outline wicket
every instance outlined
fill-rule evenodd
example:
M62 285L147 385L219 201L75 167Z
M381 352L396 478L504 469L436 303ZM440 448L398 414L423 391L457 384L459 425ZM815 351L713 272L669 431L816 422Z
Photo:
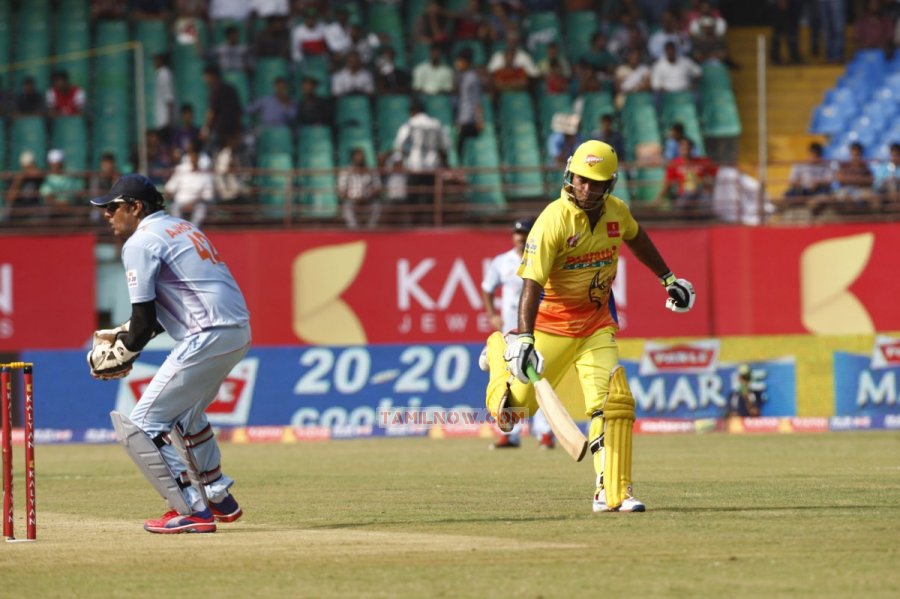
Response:
M26 541L36 541L36 503L34 441L33 367L33 363L13 362L0 365L0 411L2 411L2 468L3 490L3 534L8 542L16 542L14 528L12 448L12 380L11 371L21 369L25 388L24 401L24 442L25 464L26 508Z

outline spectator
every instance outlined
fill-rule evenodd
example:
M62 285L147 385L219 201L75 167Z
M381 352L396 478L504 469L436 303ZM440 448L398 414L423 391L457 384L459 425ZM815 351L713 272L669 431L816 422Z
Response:
M825 38L825 53L826 61L832 63L840 63L844 61L846 26L846 0L817 0L822 31Z
M294 62L301 62L306 57L327 55L328 49L325 34L325 26L318 21L318 13L314 8L309 8L304 12L303 21L294 27L291 37L291 55Z
M357 52L353 51L348 53L345 67L334 73L332 77L331 87L332 95L337 97L339 96L353 94L361 94L370 95L374 94L374 79L371 72L363 65Z
M701 64L725 64L732 68L736 65L728 57L725 41L725 22L722 18L717 19L711 16L705 15L695 21L691 28L692 54L695 61Z
M267 16L264 28L258 31L255 35L252 47L254 58L288 58L291 53L291 34L287 27L287 18L278 16Z
M176 153L174 149L166 143L157 130L152 129L148 129L145 135L147 159L148 177L157 183L162 182L162 176L167 173L177 161ZM136 147L132 157L132 164L139 164Z
M471 48L463 48L457 55L455 62L457 91L455 123L457 128L457 154L460 160L463 161L466 140L480 135L484 125L483 114L481 81L473 65L473 53Z
M545 76L550 70L551 62L555 60L558 63L562 73L567 79L572 77L572 70L571 65L564 55L560 52L558 43L554 41L546 45L546 56L538 62L537 67L539 73Z
M492 87L495 92L518 91L528 90L529 78L528 74L523 67L517 64L515 60L516 54L516 48L508 46L504 51L503 64L499 68L495 68L490 71Z
M91 7L91 16L92 20L119 20L125 18L126 5L119 0L91 0L90 9Z
M900 166L900 143L893 143L890 147L890 160L880 163L873 169L874 183L874 188L881 196L882 210L885 212L896 212L900 205L900 172L897 171Z
M130 18L134 20L163 20L168 19L170 3L168 0L130 0Z
M835 191L836 209L839 214L858 214L871 212L875 200L873 187L874 179L873 174L864 156L864 148L859 142L855 142L850 145L850 159L839 164L835 178L837 186Z
M172 72L168 65L168 59L165 54L157 53L153 59L155 71L154 98L154 126L158 129L167 131L173 126L175 117L174 112L175 92ZM98 189L110 189L111 184Z
M208 0L174 0L175 17L186 17L206 19L208 15Z
M714 34L718 37L724 37L727 30L727 23L722 17L718 10L714 9L712 5L709 1L703 0L697 4L698 8L696 14L691 14L688 26L688 33L693 37L697 36L704 27L711 27Z
M646 29L642 21L636 20L631 14L626 12L619 19L619 26L610 37L605 49L616 57L617 62L626 55L630 49L637 49L643 52L647 46L647 40Z
M70 83L67 71L56 71L52 77L52 85L46 94L47 107L51 117L78 115L82 113L85 101L85 92L80 88Z
M506 41L506 48L493 53L487 65L487 70L492 76L498 70L502 68L509 68L522 69L529 80L537 78L540 74L530 54L521 47L519 34L516 32L510 32ZM511 52L512 58L511 64L508 58Z
M665 56L653 64L651 72L651 87L656 92L681 92L691 90L694 79L700 77L702 70L697 64L687 57L678 56L676 47L674 43L670 42L665 45Z
M372 63L377 49L380 45L380 41L377 35L371 33L367 33L359 24L355 23L350 26L350 35L352 43L352 47L357 53L364 66Z
M209 20L217 20L243 21L249 16L251 9L250 3L245 0L209 0Z
M289 0L249 0L251 11L258 17L263 18L278 17L283 18L289 16L290 12L290 4Z
M200 128L195 125L195 114L192 105L188 103L183 103L180 108L180 120L178 126L172 131L171 140L173 147L179 158L182 153L186 151L190 144L194 144L199 143L200 135Z
M625 151L624 138L615 128L613 114L605 114L600 117L599 128L595 130L591 133L591 138L602 141L610 145L615 151L620 161L624 161Z
M80 178L65 174L65 155L62 149L51 149L47 154L48 172L44 181L40 188L40 193L43 203L48 206L71 206L77 204L84 187L84 181Z
M608 50L606 35L601 31L597 31L592 35L590 49L580 56L579 62L583 61L589 63L598 73L611 74L613 67L619 62L615 55Z
M687 9L682 12L682 22L684 31L689 34L692 27L697 20L704 16L711 16L714 18L721 18L721 13L706 0L689 0L689 5Z
M6 212L10 220L21 222L41 220L44 216L40 208L42 204L40 191L46 176L36 164L33 152L25 150L21 153L19 159L20 169L13 177L6 195Z
M188 219L194 225L199 227L207 215L207 203L212 201L214 196L214 181L211 173L201 165L201 156L197 145L190 145L180 164L176 166L171 178L165 183L165 191L174 199L170 209L171 216Z
M570 79L564 73L563 68L558 59L554 59L550 65L550 69L543 77L543 90L546 95L554 95L568 93L570 85Z
M866 0L865 9L855 23L854 32L857 49L882 49L890 53L894 31L894 19L883 9L881 0Z
M787 45L791 64L800 64L800 59L798 42L801 4L801 0L774 0L772 20L773 27L770 51L770 59L773 64L782 64L781 51L782 41Z
M385 46L375 62L375 66L376 88L379 94L403 94L408 93L410 86L410 77L407 71L400 68L396 63L396 52L392 46Z
M246 177L240 170L251 165L244 152L241 134L234 134L216 154L213 163L213 181L216 198L223 203L236 203L243 200L247 191L247 184Z
M448 51L451 40L451 31L452 21L449 15L437 0L429 0L423 12L419 17L416 23L416 37L418 42L436 47L443 52Z
M338 175L337 186L338 196L342 205L342 215L348 228L352 230L359 228L359 218L363 215L367 215L365 228L372 229L377 225L381 212L380 194L382 189L381 180L377 170L370 169L366 164L365 154L362 148L354 148L351 153L350 166L341 170Z
M409 197L413 210L412 221L420 224L431 221L427 208L433 201L433 195L436 170L446 165L446 159L449 148L449 137L438 119L429 116L420 100L413 99L410 106L410 118L401 126L396 135L394 143L394 151L403 153L405 166L408 172Z
M518 23L515 17L515 14L507 4L501 0L491 0L491 13L487 20L487 36L489 41L496 43L508 38L510 33L518 30Z
M681 122L674 122L669 128L663 149L663 158L667 161L675 159L679 154L681 141L687 139L684 126ZM698 155L696 146L692 146L691 157L697 157Z
M407 200L407 175L404 169L404 159L402 153L398 152L389 152L384 157L384 167L386 171L384 187L387 202L387 206L389 213L395 212L397 207L404 205ZM395 219L391 217L391 222Z
M642 63L641 51L632 48L627 54L626 62L617 67L614 74L614 80L616 93L615 104L616 108L620 110L624 107L627 95L633 93L649 91L651 87L651 72L649 67Z
M352 40L350 36L349 11L344 7L339 6L334 11L334 19L325 26L325 38L329 51L336 57L341 58L352 49Z
M668 198L673 201L674 207L688 217L701 217L708 216L710 212L714 180L717 170L714 164L707 158L693 156L694 143L689 139L684 137L679 144L679 154L674 160L670 161L666 169L664 183L653 204L660 205Z
M649 37L647 47L650 58L654 62L660 59L664 56L666 43L670 42L674 43L678 54L683 55L689 55L691 49L689 39L690 38L679 29L678 20L672 11L666 9L661 16L661 28L654 33Z
M44 115L47 105L45 95L36 90L34 78L30 76L23 78L21 91L15 95L14 102L14 108L15 116L19 117L32 116L40 116Z
M274 94L258 98L247 107L247 115L258 117L257 124L264 127L291 126L297 117L297 104L289 95L288 81L282 77L276 77L274 81Z
M786 207L805 205L809 207L813 215L818 215L826 205L832 189L833 172L829 162L823 159L823 148L820 143L814 142L808 146L808 157L805 162L792 166L790 174L790 188L785 192Z
M578 113L555 113L551 120L551 133L547 140L547 155L550 160L550 167L564 167L569 158L583 141L579 135L580 119Z
M761 406L767 399L765 392L760 389L755 389L752 380L752 372L750 366L746 364L742 364L738 369L737 374L738 381L729 396L728 403L728 417L756 417L760 416Z
M444 55L440 46L432 45L429 54L429 61L421 63L414 68L412 86L413 90L417 92L430 95L448 93L453 90L453 70L443 62Z
M315 78L310 76L306 76L302 79L301 86L301 98L298 111L298 121L299 125L323 125L331 127L333 123L333 102L326 98L320 97L317 93L317 89L321 83Z
M114 154L110 152L106 152L101 156L99 164L99 170L91 175L89 182L89 190L91 197L94 197L105 194L121 176L116 162L116 158ZM100 214L99 210L92 213Z
M571 83L571 95L578 96L582 94L601 91L602 87L601 82L594 67L587 60L582 60L575 64L575 71Z
M453 23L453 39L459 41L477 41L482 42L488 38L489 34L489 29L487 21L482 12L479 0L469 0L465 9L452 15Z
M456 56L456 87L457 91L456 102L456 125L457 129L456 146L456 155L463 161L467 139L479 136L484 126L484 114L482 104L481 80L472 63L472 48L463 48Z
M208 108L200 137L207 145L211 151L215 151L228 139L234 134L241 131L243 111L237 91L231 84L224 81L218 68L213 65L208 65L204 70L204 79L208 87Z
M225 40L221 43L215 46L210 52L209 59L217 65L221 72L234 71L244 72L249 71L252 67L252 59L250 51L247 45L241 42L240 31L236 25L228 25L225 30Z

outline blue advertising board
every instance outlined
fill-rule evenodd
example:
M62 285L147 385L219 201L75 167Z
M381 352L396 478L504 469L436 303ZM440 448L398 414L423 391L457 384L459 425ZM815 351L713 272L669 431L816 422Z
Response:
M835 414L839 416L862 416L879 417L900 415L900 364L894 363L873 364L872 358L867 355L860 355L843 352L834 352L833 359L835 403Z

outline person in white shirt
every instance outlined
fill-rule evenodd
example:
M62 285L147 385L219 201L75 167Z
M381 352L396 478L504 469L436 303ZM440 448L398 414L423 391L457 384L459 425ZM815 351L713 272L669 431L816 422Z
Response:
M523 69L529 78L535 78L540 76L540 72L534 62L530 54L521 47L519 35L515 30L508 33L506 47L509 48L515 48L515 52L511 66L517 67ZM487 72L492 73L505 67L506 65L506 52L504 48L493 53L487 65Z
M443 61L443 52L440 46L432 45L430 49L430 57L428 61L418 64L413 71L412 87L414 91L425 94L439 94L453 92L453 69Z
M374 78L371 72L363 66L359 56L355 51L347 53L346 66L335 73L332 77L331 86L332 96L339 96L351 94L362 94L371 95L375 92Z
M395 138L393 150L404 155L406 169L410 173L408 179L408 199L412 206L412 219L418 223L431 222L430 214L425 207L433 202L435 171L446 164L446 158L450 145L449 135L438 119L428 115L421 100L415 98L410 105L410 119L400 127Z
M301 62L306 56L314 56L327 55L328 50L325 26L318 19L317 12L313 9L308 9L304 14L304 20L293 28L291 36L291 55L294 62Z
M676 45L669 41L665 46L665 56L654 63L651 73L651 87L656 92L679 92L692 90L693 80L701 76L702 70L694 61L686 57L678 55Z
M333 54L339 56L346 54L352 47L352 41L350 36L349 13L347 9L343 7L337 7L334 12L334 19L325 26L325 38L329 51Z
M170 211L173 217L181 218L183 214L188 217L193 225L199 227L202 223L207 213L207 203L212 201L214 197L214 178L208 167L210 161L207 156L204 167L201 163L201 156L195 144L191 143L188 148L181 162L176 168L164 188L166 193L172 196L173 202Z
M154 127L158 129L166 129L174 125L174 104L175 100L174 83L172 72L168 65L167 57L162 53L154 55L153 59L155 68L154 91Z
M649 67L642 63L641 51L637 49L632 49L627 52L626 62L617 67L614 74L616 91L615 104L620 111L624 106L627 94L649 90L651 85L651 72Z
M677 18L670 10L665 10L660 17L660 22L661 28L654 33L650 35L647 45L647 49L652 61L656 61L660 59L664 56L665 43L672 42L676 44L676 48L680 54L685 56L689 55L691 49L689 37L679 30L679 24Z

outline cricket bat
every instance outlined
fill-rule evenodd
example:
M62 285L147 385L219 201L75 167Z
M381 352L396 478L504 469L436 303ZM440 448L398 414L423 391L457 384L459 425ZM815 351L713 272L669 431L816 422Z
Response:
M534 386L537 402L561 446L572 458L579 462L585 457L588 447L588 441L564 406L549 382L539 377L533 367L528 366L526 372Z

